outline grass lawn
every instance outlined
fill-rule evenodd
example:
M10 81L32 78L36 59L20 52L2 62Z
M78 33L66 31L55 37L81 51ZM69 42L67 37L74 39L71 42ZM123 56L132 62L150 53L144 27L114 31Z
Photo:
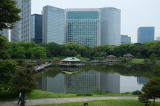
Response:
M145 104L140 102L137 100L96 100L92 101L78 102L67 103L59 104L55 104L41 105L33 105L36 106L84 106L84 103L88 103L88 106L145 106ZM158 104L156 101L156 106L160 106L160 105L159 101ZM148 105L152 106L152 104L150 104Z
M37 90L34 90L33 92L27 95L27 99L34 99L49 98L64 98L79 97L87 97L85 96L77 96L77 94L66 94L54 93ZM13 95L9 92L7 91L4 91L0 92L0 101L7 101L18 100L18 93L17 95ZM114 94L110 93L106 93L102 94L91 94L94 95L90 97L107 97L122 96L136 96L131 94L132 93L118 93Z
M144 59L132 59L132 62L144 62Z

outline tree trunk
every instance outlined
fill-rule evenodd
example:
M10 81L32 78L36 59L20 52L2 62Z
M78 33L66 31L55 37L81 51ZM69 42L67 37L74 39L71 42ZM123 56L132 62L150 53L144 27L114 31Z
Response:
M153 106L155 106L155 95L153 98Z
M26 93L22 92L21 101L21 105L19 106L25 106L25 94Z

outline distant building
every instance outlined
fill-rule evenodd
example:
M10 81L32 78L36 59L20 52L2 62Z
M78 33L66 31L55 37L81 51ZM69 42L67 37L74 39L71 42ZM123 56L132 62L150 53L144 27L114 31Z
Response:
M147 84L145 83L149 82L149 80L143 77L137 77L137 82L140 84Z
M122 32L120 32L121 26L121 10L116 8L110 7L105 8L107 7L103 8L101 8L101 45L105 45L106 44L111 45L115 45L119 46L121 43L121 37L120 33Z
M27 42L31 41L30 34L30 24L31 8L31 0L14 0L17 2L16 7L21 9L21 12L19 14L22 19L14 24L14 28L12 29L11 30L11 42L16 42L23 41Z
M127 53L123 55L123 57L128 58L134 58L134 56L129 53Z
M10 38L9 37L9 30L7 29L2 29L4 30L0 30L0 35L5 36L8 40L8 42Z
M66 42L75 42L80 45L83 46L90 46L88 47L100 46L100 29L101 25L100 20L100 9L96 9L92 8L93 9L66 9L65 12L66 21L65 19L66 25Z
M139 27L138 30L138 34L137 39L138 43L143 43L154 40L154 27Z
M42 42L42 15L37 14L33 14L32 16L31 14L31 30L30 28L31 34L31 41L33 41L37 44L43 43Z
M157 39L155 40L160 40L160 36L159 36L155 38Z
M128 35L121 35L121 44L127 43L131 43L131 37L128 37Z
M59 44L63 44L65 43L64 39L65 31L65 27L64 18L65 20L64 13L64 9L62 9L55 7L50 6L47 6L43 7L42 16L43 14L43 27L42 42L44 43L48 43L53 42Z

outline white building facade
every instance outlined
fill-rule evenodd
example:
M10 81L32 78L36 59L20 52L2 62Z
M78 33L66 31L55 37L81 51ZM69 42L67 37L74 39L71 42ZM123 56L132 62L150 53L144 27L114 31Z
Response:
M31 0L15 0L17 3L16 7L21 9L21 12L19 14L22 19L14 24L14 27L11 31L11 42L16 42L23 41L27 42L31 41L30 34L30 24L31 8Z
M121 31L120 33L121 27L121 11L119 9L111 7L106 7L108 8L101 8L101 45L106 45L104 44L113 45L119 46L121 43L121 33L120 35Z

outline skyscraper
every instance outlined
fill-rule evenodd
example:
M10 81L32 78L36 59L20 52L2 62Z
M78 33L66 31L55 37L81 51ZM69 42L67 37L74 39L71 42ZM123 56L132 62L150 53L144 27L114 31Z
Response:
M15 0L17 3L16 7L21 9L21 12L19 14L22 19L14 24L14 27L11 31L11 42L15 42L22 41L28 42L31 41L30 34L30 24L31 8L31 0Z
M43 43L47 43L54 42L58 44L62 44L66 43L64 41L65 30L63 29L65 28L64 25L64 9L62 9L55 7L50 6L47 6L43 7L43 12L42 10L43 18L43 28L42 41Z
M113 45L117 45L117 46L121 44L121 38L120 31L121 25L120 27L121 11L119 9L111 7L106 7L108 8L101 8L101 45L106 45L104 44Z
M127 43L131 43L131 37L128 37L128 35L121 35L121 44Z
M31 14L31 30L30 28L31 34L31 41L33 41L37 44L43 43L42 42L42 15L37 14L33 14L32 16Z
M8 40L9 42L9 30L7 29L2 29L4 30L0 30L0 35L5 36Z
M100 41L101 38L100 33L101 22L100 21L100 9L95 9L91 8L93 9L66 9L65 11L65 15L66 35L66 42L75 42L83 46L87 46L91 47L98 46L101 44Z
M160 36L159 36L155 38L157 39L155 40L160 40Z
M137 39L138 43L143 43L154 40L154 27L139 27L138 30L138 34Z

